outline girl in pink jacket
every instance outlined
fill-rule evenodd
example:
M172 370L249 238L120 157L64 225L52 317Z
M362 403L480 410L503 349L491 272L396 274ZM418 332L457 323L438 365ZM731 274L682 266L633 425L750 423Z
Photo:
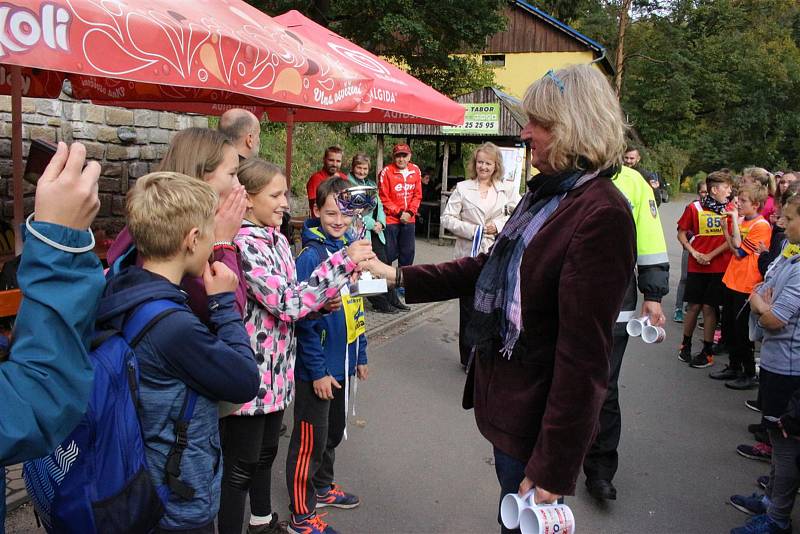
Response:
M242 257L242 273L246 283L245 327L250 336L261 376L261 385L257 397L241 406L234 414L220 420L224 463L221 503L218 521L220 534L241 533L244 519L245 498L249 489L251 508L249 532L279 532L277 514L272 512L270 498L271 466L276 456L283 413L293 398L295 350L294 322L323 309L337 306L339 292L356 270L359 262L373 255L368 242L360 241L333 255L320 265L306 282L298 283L293 258L288 241L279 231L283 215L288 209L286 178L280 168L257 158L251 158L242 163L238 171L239 180L247 192L247 208L244 221L234 241Z

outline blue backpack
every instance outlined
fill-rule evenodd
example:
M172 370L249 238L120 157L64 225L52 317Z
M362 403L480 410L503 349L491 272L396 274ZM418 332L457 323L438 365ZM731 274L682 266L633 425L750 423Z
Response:
M50 455L24 463L23 472L27 489L39 517L48 532L89 534L96 533L147 533L156 527L164 512L164 505L172 493L187 499L193 496L194 490L180 480L180 460L187 443L187 429L194 410L197 394L188 388L180 415L175 425L176 440L167 459L165 484L157 489L148 472L139 414L138 382L139 368L133 349L149 329L165 316L185 307L175 302L161 299L147 302L138 307L126 321L122 331L101 331L94 342L90 358L94 367L94 382L86 413L77 427Z

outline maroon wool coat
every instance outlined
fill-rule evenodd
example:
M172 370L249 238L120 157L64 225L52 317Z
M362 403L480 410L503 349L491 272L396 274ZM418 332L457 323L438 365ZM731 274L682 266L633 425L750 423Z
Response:
M597 178L568 193L526 249L521 263L521 295L523 330L519 342L527 349L508 360L496 350L487 355L476 355L474 366L474 389L468 379L465 394L465 407L474 406L478 429L495 447L526 464L525 473L537 486L557 494L572 495L585 456L596 434L600 410L606 396L612 331L627 287L634 270L636 253L635 228L629 204L608 178ZM477 279L487 255L465 258L437 265L422 265L403 268L406 301L411 303L444 300L473 294Z

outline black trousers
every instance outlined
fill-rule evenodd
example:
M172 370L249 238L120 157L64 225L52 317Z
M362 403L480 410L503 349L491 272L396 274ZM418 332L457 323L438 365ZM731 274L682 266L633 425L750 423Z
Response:
M381 242L377 233L371 232L371 238L372 248L378 259L385 264L389 264L386 253L386 246ZM391 305L387 294L381 294L368 297L367 298L374 308L385 309Z
M294 412L294 424L287 457L286 477L290 500L290 508L295 516L308 516L314 513L316 506L316 495L319 490L329 487L334 482L334 472L335 450L342 440L346 421L344 383L341 389L334 389L334 400L322 400L313 392L313 383L296 380L296 396Z
M474 301L474 296L460 297L459 302L459 343L460 363L464 366L468 365L472 347L467 341L468 338L467 333Z
M750 312L750 308L748 300L748 294L732 290L726 287L724 292L723 319L723 330L725 337L725 342L729 351L730 367L736 371L752 377L756 374L755 370L754 347L753 343L749 338L749 328L748 323Z
M610 366L609 384L606 398L600 413L598 433L592 446L584 461L584 472L587 479L600 479L610 481L612 480L618 468L618 454L617 450L621 435L621 413L619 401L618 381L624 353L628 342L628 336L624 329L624 323L617 323L614 328L614 332L609 362Z
M277 454L280 430L284 411L269 413L271 414L252 416L229 416L220 420L220 433L224 462L218 525L220 534L240 534L244 523L246 498L249 492L252 515L266 516L271 514L271 468Z

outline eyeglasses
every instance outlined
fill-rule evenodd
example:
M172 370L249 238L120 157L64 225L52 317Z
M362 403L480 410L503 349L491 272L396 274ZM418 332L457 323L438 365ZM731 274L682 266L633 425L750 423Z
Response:
M559 89L560 93L563 95L565 90L565 86L563 81L557 76L553 69L550 69L544 76L551 79L556 85Z

